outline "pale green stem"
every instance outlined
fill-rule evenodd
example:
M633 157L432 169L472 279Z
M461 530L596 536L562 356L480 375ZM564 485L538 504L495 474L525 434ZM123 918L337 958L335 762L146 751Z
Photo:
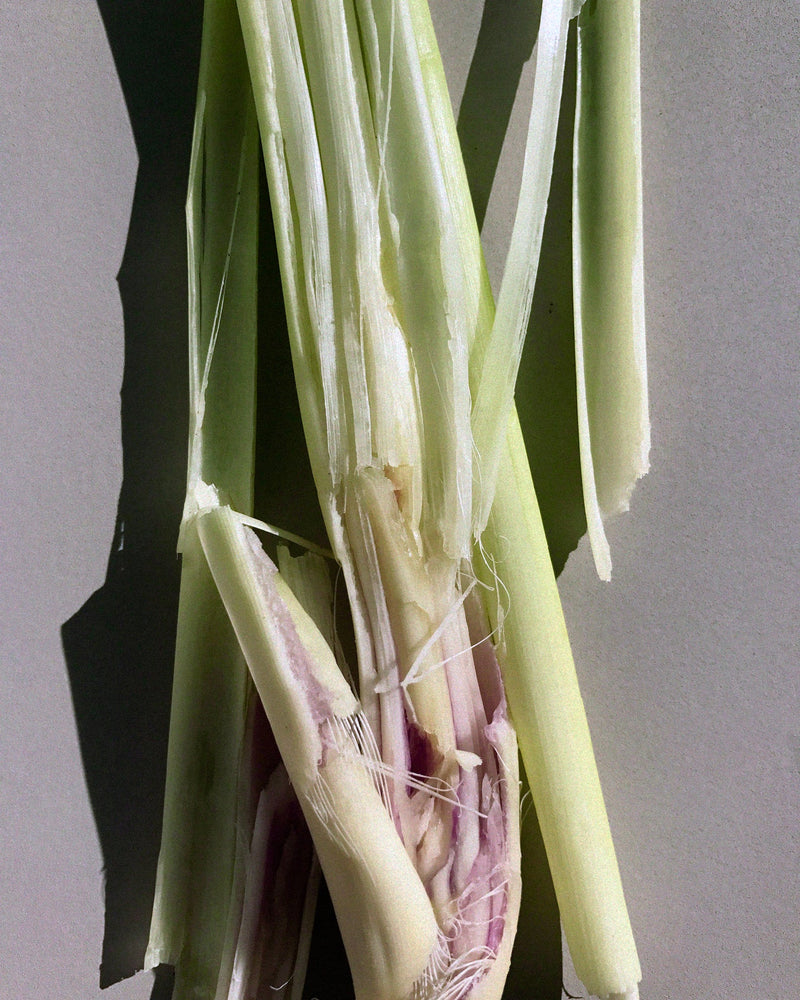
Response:
M512 719L517 725L519 743L547 853L567 941L577 973L592 994L636 996L641 974L566 628L518 421L512 416L493 508L484 536L484 546L491 559L484 571L488 582L499 579L508 595L506 610L492 608L493 624L502 629L498 648Z
M577 390L582 474L588 532L598 573L603 580L611 577L611 560L602 520L626 509L636 480L648 471L650 442L644 312L639 54L639 0L589 0L578 19L578 68L574 147L573 210L573 289L575 316Z
M237 824L252 821L240 794L248 700L253 696L245 664L190 522L181 528L182 573L162 835L146 965L177 964L175 997L213 998L226 946L226 937L243 879L243 858L237 842ZM197 506L196 487L203 475L248 512L252 497L256 306L256 238L258 177L257 136L245 58L234 4L209 0L206 6L187 212L190 306L190 433L187 511ZM229 421L238 427L232 438Z

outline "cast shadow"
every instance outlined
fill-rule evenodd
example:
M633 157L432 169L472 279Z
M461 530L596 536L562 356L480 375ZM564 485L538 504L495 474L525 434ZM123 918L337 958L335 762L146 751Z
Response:
M148 933L160 836L179 577L176 538L184 498L188 399L184 205L194 107L202 8L201 0L97 0L123 91L139 158L128 236L118 279L124 317L124 371L121 391L122 477L114 537L104 584L62 627L62 638L86 780L103 857L105 885L105 923L99 986L107 986L141 969ZM158 970L152 1000L164 1000L171 993L169 970Z
M553 175L536 288L516 391L515 395L554 568L558 575L586 529L578 448L571 265L571 216L572 134L574 125L576 58L575 22L571 26ZM525 0L487 0L458 118L458 131L479 226L483 222L511 112L524 65L531 56L537 32L540 5Z

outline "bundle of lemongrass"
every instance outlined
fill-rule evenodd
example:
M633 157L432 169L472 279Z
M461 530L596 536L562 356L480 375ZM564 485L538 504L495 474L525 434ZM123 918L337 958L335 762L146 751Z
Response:
M147 965L176 964L175 998L301 997L319 865L330 888L359 1000L498 998L502 995L520 906L519 745L545 842L566 936L577 972L593 994L635 998L640 974L560 604L513 402L514 383L532 298L550 180L569 22L581 5L573 0L544 0L537 44L533 106L519 207L496 311L492 301L427 0L238 0L207 0L188 202L191 418L187 498L181 530L182 581L163 832ZM580 15L574 230L579 421L587 519L599 572L611 570L601 517L622 507L647 461L647 417L642 310L637 0L591 0ZM254 442L259 134L267 173L303 427L331 551L269 560L256 537L251 510ZM350 682L335 641L330 584L334 559L346 583L357 651L357 678Z

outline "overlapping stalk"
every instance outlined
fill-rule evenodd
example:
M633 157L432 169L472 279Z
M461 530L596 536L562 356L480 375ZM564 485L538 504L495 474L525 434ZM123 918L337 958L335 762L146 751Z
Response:
M611 577L611 560L603 520L628 508L633 485L649 468L650 433L645 342L639 60L640 0L606 0L586 3L578 20L578 72L574 143L573 210L573 276L581 463L588 532L598 573L604 580Z
M337 910L359 1000L492 1000L501 997L520 901L516 725L576 969L593 993L635 998L639 970L560 604L513 405L513 384L533 290L552 161L568 24L580 3L544 0L533 110L520 213L496 319L426 0L238 0L239 29L232 0L207 0L189 219L193 333L190 473L183 529L184 577L165 825L149 960L178 962L177 997L300 996L309 908L298 907L282 927L259 884L277 898L289 879L314 882L297 803L311 832ZM330 543L347 585L358 653L357 694L345 680L333 655L325 577L319 565L282 558L279 573L248 528L252 469L255 198L254 120L239 31L243 36L270 189L297 388L312 468ZM242 647L297 801L278 765L254 782L251 690L237 655ZM209 809L212 836L175 811L187 781L192 812ZM204 760L212 762L213 800L183 760ZM203 626L210 613L226 622L209 656ZM227 689L228 718L212 702ZM277 836L283 862L272 864Z
M257 137L247 70L236 21L223 6L208 4L206 13L187 209L190 304L190 440L186 511L181 528L182 573L162 840L146 965L178 964L178 993L183 983L216 981L233 884L241 881L241 859L236 832L242 801L240 795L251 688L246 666L205 561L192 520L202 482L213 482L245 512L251 509L256 325ZM242 430L235 440L226 441L225 426L229 420ZM236 107L236 116L225 116L222 108Z
M254 84L286 293L295 370L311 459L331 541L347 581L358 645L360 699L380 760L384 803L414 873L409 884L423 887L427 904L418 903L419 924L436 930L419 955L395 957L384 941L374 954L358 933L348 950L359 996L500 996L519 896L516 749L481 607L471 594L472 446L468 364L473 327L460 243L450 212L411 18L405 4L239 3ZM327 864L322 860L344 928L366 903L345 896L339 865ZM393 920L398 914L390 892L380 905ZM364 911L357 926L374 923Z
M187 209L190 310L190 414L187 495L180 535L182 571L162 836L146 966L176 965L175 996L237 1000L260 982L274 997L291 996L282 986L294 976L301 983L307 952L300 929L313 911L317 875L308 831L297 808L235 634L208 567L197 530L196 513L219 495L245 514L251 513L254 465L258 184L259 158L256 117L235 4L207 0L205 14Z

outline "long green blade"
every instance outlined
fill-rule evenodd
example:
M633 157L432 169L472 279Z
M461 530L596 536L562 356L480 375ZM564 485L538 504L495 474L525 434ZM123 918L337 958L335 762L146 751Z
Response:
M611 560L603 519L627 509L634 482L648 471L650 442L644 316L639 48L639 0L587 0L578 21L578 71L574 150L573 217L573 280L575 311L576 361L581 461L588 532L599 576L610 578Z
M162 837L146 965L177 964L175 997L214 997L224 948L229 906L236 896L241 865L237 853L236 827L242 806L239 795L248 703L253 695L245 664L202 553L191 516L203 502L203 482L210 482L247 513L252 503L255 363L258 160L257 134L246 64L234 2L207 0L205 14L187 213L190 305L190 428L187 501L180 542L183 560Z
M536 63L532 103L519 199L492 329L472 362L479 370L473 409L473 427L476 461L482 488L482 499L476 510L476 534L481 532L488 518L498 474L507 423L513 406L514 390L530 314L540 254L552 172L564 71L569 23L580 6L580 0L543 0L536 48Z
M500 630L501 641L498 648L508 700L548 857L565 935L579 977L593 995L636 997L641 974L566 627L519 425L514 415L502 457L495 500L484 537L484 549L490 561L484 576L490 585L497 577L509 595L508 608L491 607L492 624Z

